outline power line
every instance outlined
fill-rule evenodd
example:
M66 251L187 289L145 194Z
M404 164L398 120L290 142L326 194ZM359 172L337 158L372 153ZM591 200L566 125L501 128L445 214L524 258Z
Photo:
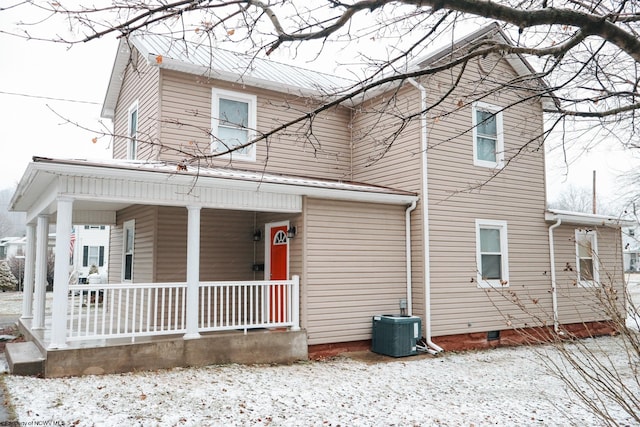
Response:
M58 101L77 103L97 105L101 105L101 103L97 102L81 100L68 99L62 98L50 97L35 95L21 93L9 92L0 90L0 94L16 96L39 99Z

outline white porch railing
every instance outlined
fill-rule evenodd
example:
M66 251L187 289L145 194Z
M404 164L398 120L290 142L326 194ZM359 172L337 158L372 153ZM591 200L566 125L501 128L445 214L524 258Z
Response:
M74 341L130 337L133 341L136 337L186 333L187 311L198 310L198 332L251 329L288 327L294 330L299 329L299 277L294 275L292 280L274 281L208 282L200 282L198 292L198 307L187 307L187 283L124 284L112 285L69 285L70 294L67 314L67 341Z

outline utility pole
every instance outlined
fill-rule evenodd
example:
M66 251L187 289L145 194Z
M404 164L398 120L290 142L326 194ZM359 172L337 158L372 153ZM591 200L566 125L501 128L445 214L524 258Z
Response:
M595 214L597 213L596 200L596 170L593 170L593 178L592 191L593 189L592 196L592 213Z

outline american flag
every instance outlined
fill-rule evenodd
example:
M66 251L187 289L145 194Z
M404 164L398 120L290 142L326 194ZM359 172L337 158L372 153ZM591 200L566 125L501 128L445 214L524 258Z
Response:
M69 256L72 257L73 257L74 248L75 244L76 237L75 233L75 229L73 226L72 229L70 237L70 249Z

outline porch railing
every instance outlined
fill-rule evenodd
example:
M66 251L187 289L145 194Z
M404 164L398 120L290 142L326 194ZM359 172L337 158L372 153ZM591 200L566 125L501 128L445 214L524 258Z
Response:
M68 304L67 327L67 341L74 341L113 338L132 338L139 337L186 333L187 311L198 310L198 332L233 330L245 330L263 328L285 328L299 329L299 278L295 275L292 280L268 281L200 282L198 292L198 307L187 307L187 283L122 284L112 285L69 285L70 294Z

